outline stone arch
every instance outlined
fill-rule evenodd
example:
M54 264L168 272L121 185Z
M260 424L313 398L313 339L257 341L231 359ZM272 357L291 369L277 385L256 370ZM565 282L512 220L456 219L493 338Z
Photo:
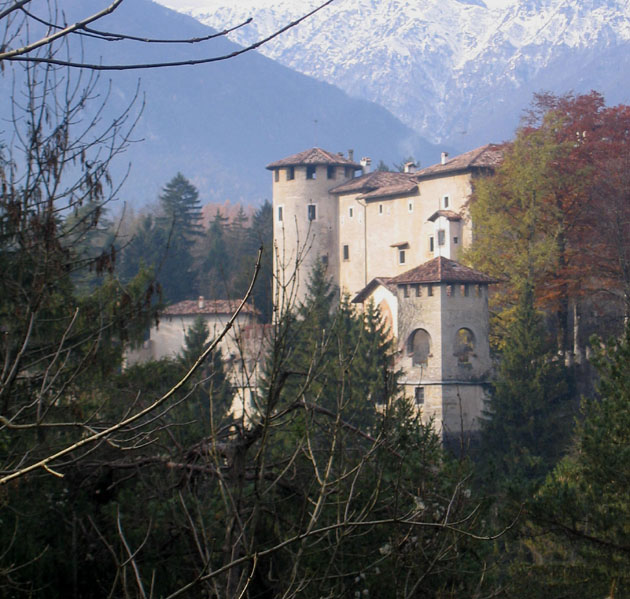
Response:
M426 365L431 351L431 335L424 329L418 328L412 332L408 339L407 346L407 350L412 359L412 366Z
M470 363L470 357L474 354L475 344L475 337L473 332L467 328L460 328L456 333L454 347L455 349L454 354L458 359L459 363L465 364Z

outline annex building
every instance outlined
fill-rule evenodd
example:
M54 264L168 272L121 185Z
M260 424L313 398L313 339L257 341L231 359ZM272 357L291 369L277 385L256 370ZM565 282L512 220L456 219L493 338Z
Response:
M466 206L476 178L491 174L503 159L500 146L490 144L452 158L443 152L440 163L417 171L412 163L406 164L403 172L370 172L370 159L355 162L350 151L348 157L315 147L269 164L273 182L275 272L278 278L280 298L298 302L305 297L308 274L318 261L322 261L342 294L349 294L358 305L371 300L378 305L398 346L398 366L402 368L405 393L416 402L425 421L431 420L444 437L478 431L491 365L488 340L488 287L495 280L456 261L462 248L470 246L474 234Z

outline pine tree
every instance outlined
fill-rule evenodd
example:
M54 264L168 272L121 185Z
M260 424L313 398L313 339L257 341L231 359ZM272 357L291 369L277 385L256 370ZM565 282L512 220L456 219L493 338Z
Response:
M506 484L517 487L539 483L558 460L566 442L570 420L569 410L567 373L563 365L559 364L552 350L553 346L547 340L541 317L534 308L532 286L526 286L520 297L513 321L509 325L500 359L497 378L492 386L491 395L482 429L482 448L481 453L487 478L499 486Z

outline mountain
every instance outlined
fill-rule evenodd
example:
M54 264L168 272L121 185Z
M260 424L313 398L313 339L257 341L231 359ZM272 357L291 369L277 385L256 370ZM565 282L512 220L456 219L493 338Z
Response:
M110 96L101 123L111 119L132 99L138 85L145 104L132 138L136 140L118 160L115 174L122 177L128 165L132 168L120 196L136 206L155 200L164 184L180 171L196 185L204 202L232 202L259 203L271 194L271 179L265 164L316 144L338 152L354 148L356 158L366 155L392 164L412 154L425 164L438 161L441 148L427 142L383 108L366 100L352 98L336 87L296 72L254 51L227 61L201 65L138 71L110 72L101 75L99 94ZM168 45L118 41L104 44L83 38L83 47L72 46L69 53L76 58L83 53L83 60L119 64L183 60L225 54L239 48L233 42L220 38L202 44ZM205 36L213 30L193 19L146 0L126 0L116 12L98 22L97 29L157 38L187 38ZM20 65L4 65L0 89L0 143L11 138L10 117L13 75L17 76L19 98ZM68 22L104 7L103 0L63 0L63 8ZM87 106L93 109L97 100Z
M630 101L630 84L625 74L630 66L630 4L625 0L337 0L300 25L261 48L264 54L296 70L333 84L354 96L378 103L434 143L447 143L462 150L511 137L523 109L531 102L533 92L548 91L556 93L601 91L610 103ZM315 0L159 0L210 25L225 27L253 16L253 22L230 37L240 43L248 43L269 33L277 24L287 22L320 4Z

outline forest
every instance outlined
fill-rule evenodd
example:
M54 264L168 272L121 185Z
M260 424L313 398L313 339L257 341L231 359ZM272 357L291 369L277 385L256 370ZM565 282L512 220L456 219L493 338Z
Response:
M23 87L13 97L13 120L0 135L0 595L8 597L226 597L538 598L630 596L630 324L630 169L630 106L608 106L599 94L536 97L495 173L478 180L469 207L475 227L475 244L462 259L503 281L491 299L494 376L479 438L459 453L450 452L399 390L393 342L374 305L360 312L329 283L323 263L309 275L307 300L294 306L273 277L271 206L262 202L250 218L242 209L230 220L219 209L203 224L197 190L184 173L168 173L153 206L134 216L115 203L122 185L108 171L132 140L136 100L113 123L101 118L104 100L96 91L97 78L53 59L44 45L43 60L21 63ZM124 368L125 349L140 343L166 304L198 296L251 301L265 325L251 412L237 416L231 409L235 393L217 343L200 320L189 330L179 356Z

